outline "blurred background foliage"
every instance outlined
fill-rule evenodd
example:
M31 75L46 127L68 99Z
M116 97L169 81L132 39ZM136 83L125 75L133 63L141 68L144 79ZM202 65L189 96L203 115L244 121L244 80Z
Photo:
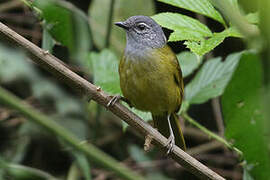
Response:
M125 46L125 33L113 25L113 22L122 21L133 15L150 15L163 27L171 47L176 53L183 72L185 84L185 98L180 113L188 150L187 152L227 179L265 180L270 178L268 116L269 90L269 67L270 17L265 10L270 4L267 0L254 1L236 0L127 0L83 0L79 1L49 0L0 0L0 21L42 48L53 54L67 64L69 68L110 94L120 94L118 71L118 63ZM167 158L154 147L146 154L143 150L144 138L99 105L80 96L78 92L64 84L59 80L30 61L24 52L1 39L0 44L0 85L16 95L32 106L57 122L79 138L83 143L87 142L92 144L148 179L158 180L177 179L197 179L194 175L190 174L172 160ZM115 174L91 162L82 154L71 148L55 135L29 121L16 111L0 102L0 179L97 179L119 179ZM151 117L149 113L131 110L150 123ZM194 123L193 117L199 124Z

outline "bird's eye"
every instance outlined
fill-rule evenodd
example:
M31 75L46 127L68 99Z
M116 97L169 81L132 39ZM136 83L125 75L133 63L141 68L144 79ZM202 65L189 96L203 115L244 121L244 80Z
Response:
M146 26L144 23L141 23L137 25L138 29L142 31L143 30L147 27Z

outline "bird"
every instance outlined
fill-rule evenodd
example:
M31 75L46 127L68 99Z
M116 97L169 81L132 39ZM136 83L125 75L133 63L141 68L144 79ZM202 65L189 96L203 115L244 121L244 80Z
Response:
M176 113L178 112L181 106L184 95L184 86L181 68L175 54L167 44L167 40L161 26L150 17L141 15L129 17L127 20L120 22L116 22L115 25L125 30L126 34L126 46L118 68L120 80L120 85L123 96L117 95L112 97L107 106L111 106L116 102L120 100L127 102L130 106L142 111L151 112L155 128L157 128L159 132L168 138L166 144L168 154L173 151L175 144L179 146L181 149L186 150L185 140L182 132L179 120Z

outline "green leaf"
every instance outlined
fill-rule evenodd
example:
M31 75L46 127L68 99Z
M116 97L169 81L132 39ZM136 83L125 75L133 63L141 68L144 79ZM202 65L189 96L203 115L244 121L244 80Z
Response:
M204 38L202 34L199 32L194 31L191 33L189 28L181 28L176 30L170 34L168 42L169 41L173 42L178 41L188 40L193 41L197 41L197 42L202 40Z
M215 10L215 9L212 5L208 0L158 0L160 1L174 6L189 10L206 16L218 21L219 22L223 24L225 24L225 23L222 17L219 12Z
M248 164L253 165L253 167L249 172L252 177L257 180L269 179L270 175L270 159L268 149L268 141L265 140L269 134L267 135L264 123L263 108L262 99L263 101L262 87L263 83L262 66L260 59L255 54L248 52L243 55L235 72L222 97L222 104L224 119L226 125L225 134L226 138L233 141L235 146L243 152L243 157Z
M111 0L93 0L89 9L89 19L93 32L96 35L93 37L95 44L100 49L105 48L106 36L108 27L110 6ZM155 10L154 2L151 0L118 0L114 2L114 6L112 18L112 22L124 21L131 16L142 14L143 15L149 16L154 14ZM111 29L110 44L109 48L119 55L124 51L125 45L125 32L120 28L116 26L112 23Z
M198 56L193 53L188 51L186 51L179 53L177 56L177 58L181 67L182 72L183 76L184 77L185 77L193 73L195 69L197 69L201 63L202 62L202 58Z
M200 39L203 37L211 37L213 33L209 30L207 26L201 23L197 20L193 18L183 15L176 13L161 13L153 16L151 17L158 23L163 27L176 31L175 33L177 34L177 38L182 40L195 39ZM176 39L175 35L174 33L172 40ZM184 32L183 33L183 34L180 33Z
M207 61L196 75L192 81L186 86L185 91L185 100L189 102L189 104L198 104L203 103L212 98L222 95L222 94L232 75L237 65L242 53L241 52L239 53L235 53L228 56L224 62L222 62L220 56L219 58L215 58Z
M101 89L113 95L117 94L121 94L119 78L118 69L118 62L117 58L114 53L107 49L105 49L101 51L103 52L98 53L92 52L90 55L89 67L94 76L94 84L101 87Z
M239 35L238 35L236 30L231 28L230 28L218 33L213 33L213 36L208 39L201 39L201 41L187 41L183 44L187 45L187 49L188 48L193 52L201 56L212 50L221 43L223 42L226 37L233 36L241 36ZM193 39L189 39L187 40L191 40Z
M49 0L43 1L45 0L35 0L33 4L42 11L42 16L45 21L44 29L45 27L51 35L55 40L68 48L70 52L73 59L81 60L81 58L85 58L84 56L89 50L92 46L91 41L90 30L87 16L81 11L77 8L71 4L65 1Z

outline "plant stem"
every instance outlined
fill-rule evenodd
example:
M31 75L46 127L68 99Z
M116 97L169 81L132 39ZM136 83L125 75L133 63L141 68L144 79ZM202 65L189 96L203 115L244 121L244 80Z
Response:
M19 0L22 2L27 6L32 9L39 15L43 14L42 13L42 11L36 7L33 6L32 2L31 2L27 0Z
M107 31L105 44L105 48L108 48L110 44L110 38L112 26L113 12L115 1L116 0L111 0L110 5L110 9L108 18L107 27Z
M17 110L30 120L35 123L41 126L47 130L55 134L66 142L75 149L83 153L91 160L102 166L115 172L119 176L125 179L130 180L143 180L144 178L137 174L131 171L131 170L119 163L114 159L98 149L94 146L90 144L81 144L79 139L77 138L67 130L43 114L35 110L31 107L23 102L19 99L1 87L0 88L0 102L4 103Z
M233 144L227 141L227 140L212 132L197 122L185 112L183 112L182 115L187 121L198 128L209 136L209 137L214 139L220 142L226 146L228 148L235 151L238 155L240 158L241 159L243 155L243 154L240 150L233 146Z

